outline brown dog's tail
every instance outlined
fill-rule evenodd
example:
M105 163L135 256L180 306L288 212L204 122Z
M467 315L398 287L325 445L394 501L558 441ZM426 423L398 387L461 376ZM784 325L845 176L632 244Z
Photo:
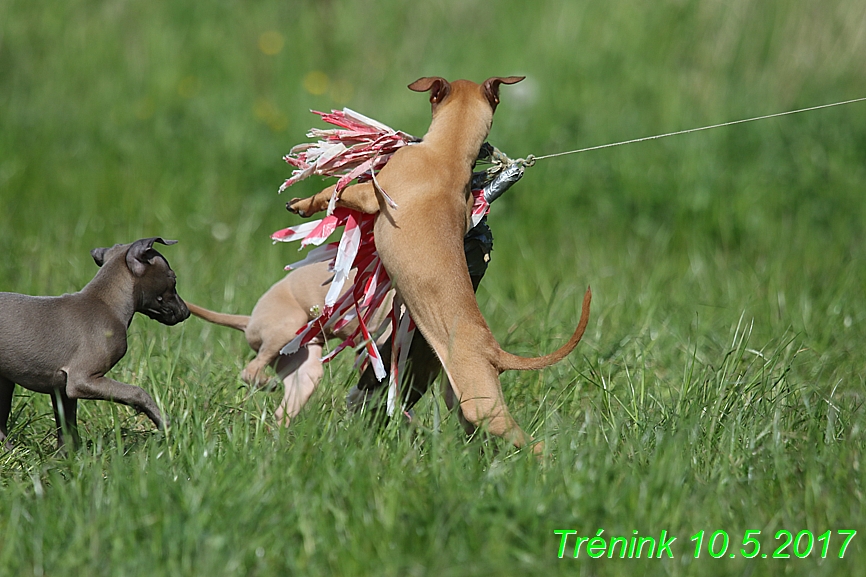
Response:
M500 349L498 368L500 373L507 370L538 370L554 364L566 357L576 346L581 339L588 323L591 299L591 289L588 288L583 299L582 312L580 320L574 333L567 343L554 352L543 356L527 358L518 356L507 352Z
M219 313L205 309L194 304L186 302L188 308L192 314L209 322L243 331L245 331L249 323L250 316Z

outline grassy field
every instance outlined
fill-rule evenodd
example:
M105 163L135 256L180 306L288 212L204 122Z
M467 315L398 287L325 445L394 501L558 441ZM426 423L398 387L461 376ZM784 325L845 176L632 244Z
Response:
M78 409L85 446L67 457L55 456L50 399L17 389L11 422L14 450L0 454L0 576L525 575L863 575L866 447L866 102L540 162L493 209L490 219L497 240L492 263L477 298L502 347L521 355L551 351L572 332L586 284L594 289L592 317L585 339L568 360L544 372L502 375L507 402L523 427L549 442L544 464L499 442L465 439L453 415L434 427L438 396L421 401L416 429L392 425L379 434L345 410L344 396L355 380L348 357L335 360L307 408L288 430L272 426L280 392L250 392L237 377L251 355L241 334L193 319L170 329L140 316L129 329L129 352L110 375L149 390L173 421L165 434L124 406L83 401ZM419 136L430 122L428 101L404 87L422 75L467 78L526 74L527 82L504 89L490 140L512 156L538 155L866 96L866 5L855 0L598 2L445 0L425 3L348 1L257 3L233 1L3 0L0 14L0 291L55 295L80 289L96 272L88 250L155 234L181 241L162 250L177 273L182 297L212 309L245 313L298 255L292 246L270 244L269 233L301 220L285 212L277 188L291 171L280 159L317 121L307 110L349 107ZM677 537L662 559L590 557L591 541L573 558L576 536L593 538ZM322 185L311 180L289 192L300 197ZM858 530L840 557L846 530ZM559 559L562 530L573 531Z

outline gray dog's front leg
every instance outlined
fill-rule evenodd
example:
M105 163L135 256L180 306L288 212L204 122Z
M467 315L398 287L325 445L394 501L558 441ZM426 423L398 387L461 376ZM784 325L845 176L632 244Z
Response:
M57 432L57 447L59 452L64 448L66 432L68 433L71 439L73 447L78 447L80 443L77 426L77 400L69 398L63 389L58 389L51 394Z
M119 382L104 376L100 377L76 378L70 373L67 383L66 392L70 399L81 399L108 400L127 405L146 414L155 425L162 431L165 427L165 423L158 407L150 395L139 387Z
M0 441L6 449L11 449L13 445L7 440L8 430L8 419L11 409L11 405L15 384L11 381L0 375Z

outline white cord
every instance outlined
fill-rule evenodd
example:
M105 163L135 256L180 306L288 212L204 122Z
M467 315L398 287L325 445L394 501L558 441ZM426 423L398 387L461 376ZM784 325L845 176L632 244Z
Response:
M635 139L614 143L596 146L570 151L539 156L529 155L526 160L532 162L539 160L583 152L657 139L677 135L690 133L705 130L748 122L793 114L848 104L857 102L866 101L866 97L856 99L810 107L801 109L734 121L697 128L690 129L663 134Z

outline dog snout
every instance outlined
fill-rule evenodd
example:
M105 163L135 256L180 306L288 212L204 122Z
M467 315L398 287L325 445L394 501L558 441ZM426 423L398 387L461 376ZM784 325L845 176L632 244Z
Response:
M163 323L170 326L185 321L191 314L189 309L184 301L177 295L170 304L172 322Z
M172 326L186 320L191 314L187 306L179 296L174 295L168 298L162 297L158 298L151 306L142 311L145 314L150 318L168 326Z
M178 304L177 315L177 322L181 322L185 320L190 317L191 313L185 302L179 297L177 299Z

